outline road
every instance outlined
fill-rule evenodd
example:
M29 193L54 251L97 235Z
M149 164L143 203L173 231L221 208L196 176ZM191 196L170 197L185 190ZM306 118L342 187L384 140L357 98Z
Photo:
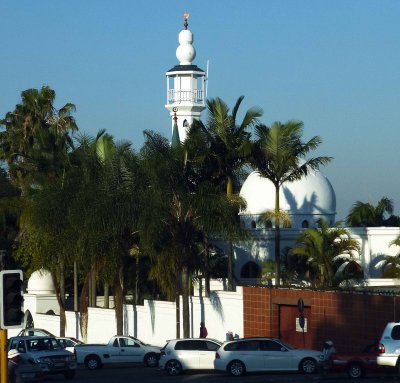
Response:
M69 382L73 383L128 383L132 382L157 383L232 383L233 380L236 383L303 383L307 382L324 383L354 383L354 380L349 378L344 374L332 374L322 375L318 374L310 375L296 374L298 373L288 374L271 373L265 374L248 374L242 377L234 378L226 374L210 372L186 372L185 374L175 377L169 377L166 373L155 368L149 368L141 366L125 366L112 367L106 366L100 370L92 371L80 367L77 371L76 378ZM359 380L362 383L381 383L400 382L400 376L395 374L377 375L371 375ZM53 376L45 378L44 383L58 382L60 381L67 382L63 376Z

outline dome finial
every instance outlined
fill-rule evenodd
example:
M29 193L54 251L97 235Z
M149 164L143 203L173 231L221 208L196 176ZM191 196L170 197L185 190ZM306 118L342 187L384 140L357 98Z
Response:
M184 29L187 30L188 24L187 20L189 19L190 15L188 12L184 12L183 16L184 22Z

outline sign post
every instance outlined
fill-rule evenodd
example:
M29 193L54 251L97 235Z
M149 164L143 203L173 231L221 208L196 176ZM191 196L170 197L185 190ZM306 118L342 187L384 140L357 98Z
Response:
M305 349L305 334L304 329L305 325L304 308L304 302L302 298L299 298L298 303L299 319L299 326L301 327L303 335L303 346Z
M1 364L0 371L0 379L1 383L7 383L8 379L7 375L8 373L8 369L7 348L7 330L5 329L0 329L0 366Z

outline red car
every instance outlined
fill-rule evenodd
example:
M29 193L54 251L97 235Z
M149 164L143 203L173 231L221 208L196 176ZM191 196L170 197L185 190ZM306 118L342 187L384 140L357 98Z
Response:
M379 352L377 344L373 344L366 347L363 351L359 353L349 354L340 354L334 353L331 358L330 365L330 370L340 372L347 372L348 376L354 379L362 377L368 372L376 372L385 370L377 364L377 356Z

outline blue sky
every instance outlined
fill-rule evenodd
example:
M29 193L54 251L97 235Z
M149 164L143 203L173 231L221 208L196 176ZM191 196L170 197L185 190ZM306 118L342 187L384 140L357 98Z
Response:
M13 109L20 99L21 90L49 85L57 92L56 107L70 101L77 106L76 118L81 131L94 135L104 128L118 140L129 140L137 150L143 143L143 130L152 129L170 138L170 120L166 108L166 85L165 72L177 63L175 52L178 45L178 34L183 26L182 13L190 11L189 28L194 34L194 43L197 53L194 63L204 70L209 59L209 97L221 97L231 107L240 95L244 95L243 110L256 105L264 109L263 122L268 125L275 121L300 120L304 122L304 139L319 135L324 141L316 154L334 156L334 161L321 170L330 180L336 192L338 219L344 218L356 200L375 203L385 195L394 201L396 214L400 214L400 178L398 173L400 133L400 55L399 0L254 0L250 1L228 0L185 1L181 0L39 0L1 0L0 44L2 51L0 65L0 116Z

